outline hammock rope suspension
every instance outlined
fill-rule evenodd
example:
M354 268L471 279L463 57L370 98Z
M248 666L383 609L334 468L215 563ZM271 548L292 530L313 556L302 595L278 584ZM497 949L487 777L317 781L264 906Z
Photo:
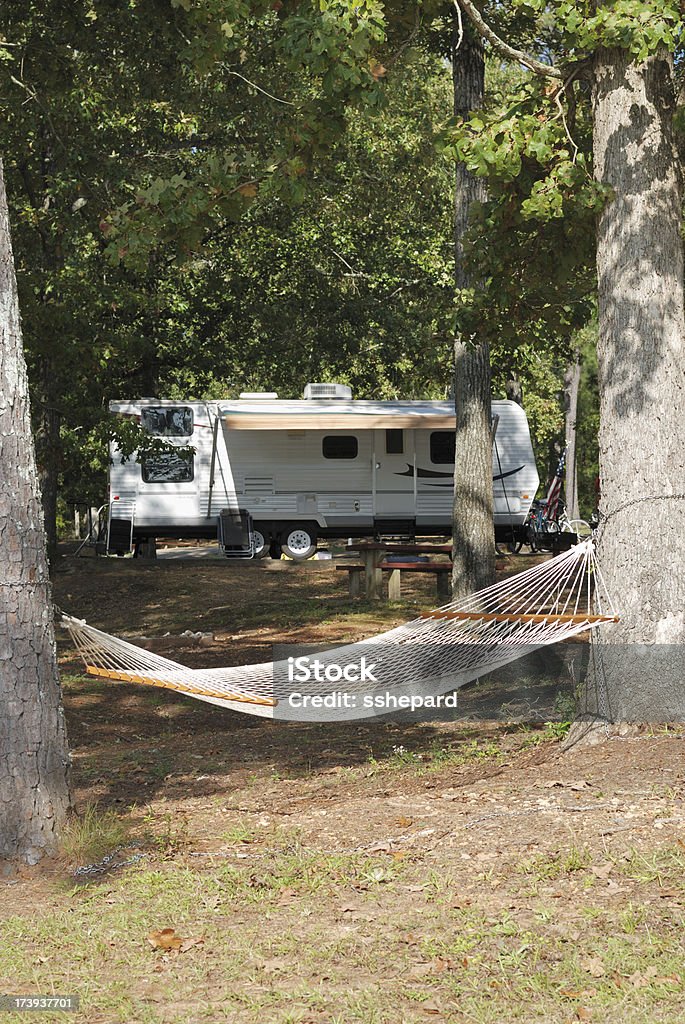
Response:
M385 691L409 692L417 687L435 693L446 693L536 649L618 620L596 559L591 539L558 556L467 597L419 615L416 619L376 636L316 655L323 668L358 661L364 655L382 667L382 678L376 684ZM61 623L67 628L89 674L106 679L164 687L226 708L276 718L294 690L310 696L330 693L332 686L326 682L293 683L288 660L228 668L192 669L99 630L78 619L65 615ZM354 694L374 691L365 679L335 685ZM357 706L355 713L319 717L362 717Z

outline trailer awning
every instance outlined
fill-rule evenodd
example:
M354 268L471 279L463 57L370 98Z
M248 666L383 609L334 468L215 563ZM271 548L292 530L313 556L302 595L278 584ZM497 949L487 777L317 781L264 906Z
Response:
M317 410L310 412L287 413L283 412L274 413L250 411L242 412L233 411L223 414L222 421L227 430L354 430L383 429L412 429L455 430L455 415L441 412L381 412L367 413Z

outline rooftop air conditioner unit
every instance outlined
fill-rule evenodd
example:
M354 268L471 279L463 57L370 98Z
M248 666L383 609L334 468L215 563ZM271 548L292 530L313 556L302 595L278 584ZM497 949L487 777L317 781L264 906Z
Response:
M309 383L305 386L303 398L308 400L319 399L333 399L352 400L352 391L350 387L337 383Z

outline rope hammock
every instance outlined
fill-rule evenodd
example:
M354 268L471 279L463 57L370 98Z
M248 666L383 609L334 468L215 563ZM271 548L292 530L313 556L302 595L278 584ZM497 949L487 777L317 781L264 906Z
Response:
M63 619L90 675L116 681L163 687L223 707L260 716L297 720L337 720L382 714L384 708L407 707L387 697L445 694L538 648L556 643L605 623L618 621L596 560L592 540L586 540L558 556L459 601L448 603L392 630L353 644L317 653L318 681L304 683L293 680L293 658L239 667L194 670L89 626L85 621L65 615ZM366 659L372 666L372 676L354 680L354 671L341 679L339 666L358 665ZM346 708L335 705L332 696L344 690L349 696ZM319 699L328 695L328 705Z

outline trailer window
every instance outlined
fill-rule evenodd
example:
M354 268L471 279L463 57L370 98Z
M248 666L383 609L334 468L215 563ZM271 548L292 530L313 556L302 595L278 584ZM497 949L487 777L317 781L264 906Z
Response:
M193 413L191 407L149 407L141 409L141 426L151 434L158 436L190 436L193 432Z
M141 466L142 478L145 483L172 483L191 482L194 477L194 457L192 453L186 456L169 452L154 456L148 457L144 459Z
M324 458L331 459L355 459L358 454L358 439L352 435L331 435L323 437L322 448Z
M430 440L430 461L435 464L448 465L454 464L455 458L455 431L436 431L431 433Z
M386 432L386 454L403 454L404 449L403 440L403 429L388 429Z

